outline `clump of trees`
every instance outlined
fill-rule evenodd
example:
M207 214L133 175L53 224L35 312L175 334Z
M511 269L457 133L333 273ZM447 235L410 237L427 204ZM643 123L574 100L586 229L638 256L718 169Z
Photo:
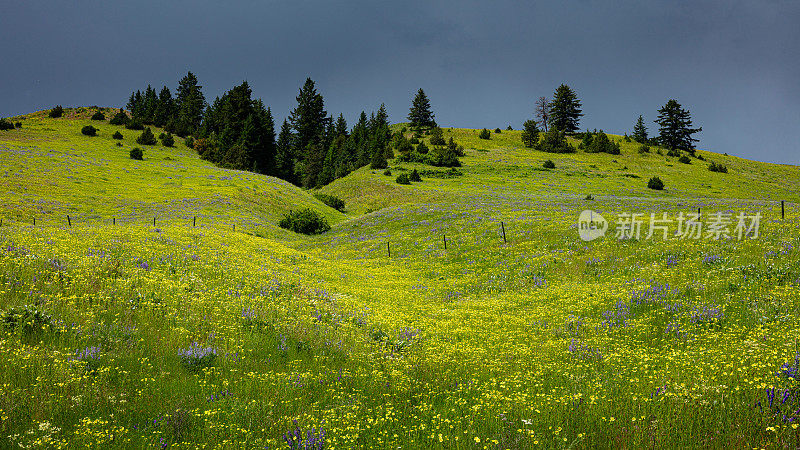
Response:
M62 106L60 105L56 105L55 107L50 110L48 116L51 118L58 118L62 117L64 111Z
M584 133L584 139L581 144L581 145L587 153L606 153L616 155L620 154L620 147L619 143L613 141L601 130L595 134L588 132Z
M549 131L545 133L543 139L537 143L535 148L540 151L552 153L575 153L575 147L568 143L565 134L565 132L551 125L551 127Z
M121 109L110 119L109 123L112 125L126 125L129 121L130 119L128 115Z
M317 193L313 195L323 203L330 207L335 209L341 212L345 212L345 204L344 200L332 195Z
M0 130L11 130L15 128L15 125L10 121L3 118L0 118Z
M291 211L283 217L279 223L279 227L295 232L310 235L321 234L331 229L327 219L321 214L309 208L307 208L297 211Z

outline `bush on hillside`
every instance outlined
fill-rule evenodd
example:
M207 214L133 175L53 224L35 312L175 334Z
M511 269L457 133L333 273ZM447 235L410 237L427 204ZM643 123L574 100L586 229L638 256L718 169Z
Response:
M383 175L387 176L391 176L392 174L391 170L387 168L383 173Z
M641 144L638 148L638 153L641 154L650 153L650 146L646 144Z
M525 147L531 148L535 147L539 140L539 136L540 132L535 121L533 120L526 120L523 124L523 130L521 134L521 139Z
M156 145L157 142L156 138L149 127L146 127L142 133L136 140L137 143L141 145Z
M127 125L130 120L128 116L124 111L120 109L120 111L113 116L109 122L110 124L115 125Z
M396 177L396 183L401 184L407 185L411 184L408 174L404 173L401 174Z
M413 136L409 141L410 144L415 145L419 144L420 142L420 140L415 136Z
M555 165L553 161L551 160L546 160L543 164L543 168L550 169L554 169L555 167Z
M160 136L160 139L164 147L173 147L174 145L174 138L172 134L170 133L165 133L167 134L162 133Z
M21 330L26 333L31 333L38 332L49 326L52 320L51 316L42 311L38 310L35 306L24 305L11 308L0 315L0 322L5 329L10 330Z
M430 141L431 145L436 146L442 146L447 144L443 136L442 128L436 127L431 130L430 137Z
M424 161L426 163L438 167L460 167L461 164L455 151L448 147L435 147L427 156Z
M720 173L728 173L728 170L726 166L721 164L718 164L712 161L708 168L709 171Z
M10 130L15 128L14 124L11 122L3 118L0 118L0 130Z
M416 151L421 154L426 154L429 152L429 148L425 144L424 142L420 142L417 146Z
M498 134L501 133L501 129L499 127L495 129L494 132L494 133Z
M510 125L508 125L506 129L508 131L512 131L513 129L514 128Z
M688 156L684 155L677 160L681 163L686 164L691 164L691 160Z
M118 131L116 131L112 136L113 139L117 140L121 140L123 139L123 135Z
M344 212L345 206L345 202L341 199L335 196L321 193L317 193L313 195L323 203L330 207L335 209L341 212Z
M487 140L491 138L491 134L486 128L482 129L478 136L481 139Z
M279 223L279 227L295 232L310 235L320 234L330 230L330 226L324 216L314 210L306 208L299 211L290 211Z
M415 167L408 177L410 182L421 182L422 180L419 173L418 172Z
M565 133L555 128L551 128L548 132L544 134L544 138L534 147L538 150L551 153L575 153L575 148L567 142Z
M190 136L186 138L184 142L186 146L193 149L194 147L194 139Z
M14 124L15 126L15 128L22 128L22 123L18 121Z
M100 111L97 111L91 116L91 120L102 121L106 120L105 119L105 115Z
M588 144L586 144L586 139L582 142L584 149L587 153L606 153L615 155L620 154L620 145L617 143L610 140L606 134L601 130L590 139Z
M131 159L138 160L143 160L143 152L141 148L135 147L130 150L129 155Z
M664 184L660 178L656 177L652 177L648 182L648 183L647 187L654 190L663 190L664 188Z
M63 109L61 105L57 105L49 111L49 114L48 114L50 118L57 118L62 117L63 113Z
M94 127L90 125L89 125L82 127L81 132L82 134L88 136L96 136L98 130Z

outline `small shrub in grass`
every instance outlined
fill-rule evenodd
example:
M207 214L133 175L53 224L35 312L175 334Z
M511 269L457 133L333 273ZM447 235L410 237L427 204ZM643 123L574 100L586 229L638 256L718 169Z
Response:
M546 160L543 164L543 168L550 169L554 169L555 167L555 166L554 162L550 160Z
M331 229L325 217L316 211L308 208L297 211L290 211L279 223L279 227L298 233L310 235L323 233Z
M418 172L415 167L408 177L409 181L414 182L421 182L422 180L419 173Z
M194 139L190 136L184 140L186 146L190 148L194 148Z
M383 175L387 176L391 176L392 174L391 170L387 168L383 173Z
M5 119L0 119L0 130L10 130L15 128L13 127L15 127L13 123Z
M664 184L660 178L656 177L652 177L648 182L647 188L651 189L656 190L663 190L664 186Z
M48 114L50 118L57 118L62 117L63 113L63 109L61 105L57 105L49 111L49 114Z
M144 126L139 120L135 119L132 119L127 122L125 126L126 129L135 130L143 130Z
M650 146L646 144L641 144L638 149L638 153L641 154L650 153Z
M712 161L708 168L709 171L721 173L728 173L728 170L726 166L721 164L718 164Z
M328 206L337 210L344 213L345 207L345 202L341 199L335 196L321 193L317 193L313 195L319 200Z
M491 134L486 128L482 129L478 136L481 139L487 140L491 138Z
M138 160L143 160L143 152L141 148L136 147L131 149L129 155L131 159Z
M400 184L407 185L411 184L408 174L403 173L399 175L398 175L396 179L396 183Z
M146 127L142 133L136 140L137 143L141 145L156 145L157 141L155 136L150 128L151 127Z
M506 129L508 131L512 131L513 129L514 128L510 125L508 125Z
M548 132L544 134L544 138L535 145L535 148L540 151L555 153L575 153L575 148L567 142L566 137L564 133L555 128L551 128Z
M494 133L498 134L501 133L501 129L499 127L495 129L494 132Z
M173 147L174 145L174 138L172 134L170 133L165 133L167 134L162 133L160 137L161 142L164 147Z
M97 111L91 116L91 120L102 121L106 120L105 119L105 115L100 111Z
M116 145L116 146L121 147L123 146L121 142L117 142Z
M117 140L121 140L123 139L123 135L118 131L116 131L112 136L113 139Z
M683 155L677 160L681 163L686 164L691 164L691 161L689 157L685 155Z
M22 128L22 123L18 121L14 124L15 128Z
M110 124L115 125L124 125L128 124L130 120L128 116L124 111L121 110L113 116L109 122Z
M88 136L96 136L97 134L97 129L91 125L87 125L82 128L81 131L82 134Z
M189 348L179 350L178 354L184 367L192 371L199 371L205 368L212 366L217 356L216 350L211 347L202 347L194 341Z
M430 137L430 141L431 145L436 146L442 146L447 144L443 136L443 132L440 127L436 127L431 130Z
M31 333L41 331L46 327L50 325L52 319L51 316L33 306L25 305L11 308L0 315L0 322L5 329L10 330L21 330L26 333Z

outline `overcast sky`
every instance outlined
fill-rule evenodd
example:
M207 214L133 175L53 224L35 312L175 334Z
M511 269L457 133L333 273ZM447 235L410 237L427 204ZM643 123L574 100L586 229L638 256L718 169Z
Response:
M315 80L330 113L344 113L350 125L363 108L369 112L385 102L392 122L405 121L413 94L421 86L429 96L439 125L471 128L518 127L532 116L535 98L550 95L561 82L571 85L583 103L582 129L596 128L619 134L630 131L640 113L653 134L657 109L673 97L691 112L696 125L702 126L699 148L771 162L799 164L800 153L800 2L612 1L363 2L305 1L47 1L5 2L0 13L0 116L10 116L61 105L123 106L131 90L167 85L173 92L179 78L191 69L199 78L209 101L245 79L280 120L292 109L297 91L307 76Z

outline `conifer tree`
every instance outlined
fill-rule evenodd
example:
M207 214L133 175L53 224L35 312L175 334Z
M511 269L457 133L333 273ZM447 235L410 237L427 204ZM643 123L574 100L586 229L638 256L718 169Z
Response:
M523 143L526 147L531 148L535 146L538 142L539 138L539 130L537 124L534 120L526 120L523 125L523 129L521 137Z
M634 124L633 132L631 137L637 142L642 143L646 143L648 140L647 129L644 122L642 115L639 116L635 125Z
M670 99L662 108L658 110L659 114L656 122L659 126L659 135L658 140L660 144L672 150L679 149L688 151L694 155L695 149L694 143L699 141L692 138L692 134L702 131L702 128L692 128L692 121L690 112L682 108L680 104L674 99Z
M425 93L421 87L414 98L409 112L408 119L413 130L418 130L422 128L429 128L435 126L434 114L431 109L430 103Z
M295 184L297 183L295 172L294 137L290 123L285 119L282 124L280 132L276 144L276 167L275 172L278 177Z
M573 90L565 84L561 84L554 93L553 100L550 104L549 120L550 126L567 133L573 133L579 129L579 120L582 115L581 104Z
M206 104L205 98L202 92L202 86L198 85L198 80L192 72L188 72L180 81L176 92L175 105L176 112L175 123L175 130L178 135L182 137L195 133L201 125Z

